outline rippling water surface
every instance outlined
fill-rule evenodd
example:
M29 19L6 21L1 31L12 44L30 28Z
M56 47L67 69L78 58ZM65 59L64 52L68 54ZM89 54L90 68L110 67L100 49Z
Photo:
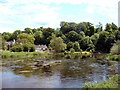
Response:
M118 73L118 63L114 61L110 62L106 62L104 59L103 62L102 62L93 58L79 59L73 60L69 60L57 58L51 59L53 61L60 61L61 63L47 68L43 68L35 67L33 62L40 59L36 58L35 59L15 60L7 60L3 62L2 75L2 87L5 88L81 88L82 86L85 82L90 82L101 81L105 80L109 77L113 75Z

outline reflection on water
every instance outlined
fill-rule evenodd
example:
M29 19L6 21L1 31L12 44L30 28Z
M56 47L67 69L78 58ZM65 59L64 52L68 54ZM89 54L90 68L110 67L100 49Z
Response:
M87 59L71 60L61 60L61 64L57 65L54 65L48 68L42 68L34 67L33 64L36 59L32 60L18 60L14 62L12 61L7 62L9 61L3 63L3 71L2 75L3 79L2 84L3 82L3 88L81 88L81 85L85 83L86 82L90 82L101 81L105 80L110 76L115 74L117 70L117 67L116 70L110 69L113 68L114 66L114 64L113 67L112 66L108 66L108 63L100 64L102 63L97 62L97 60L92 58L85 58ZM61 59L56 60L55 58L56 62L57 61Z

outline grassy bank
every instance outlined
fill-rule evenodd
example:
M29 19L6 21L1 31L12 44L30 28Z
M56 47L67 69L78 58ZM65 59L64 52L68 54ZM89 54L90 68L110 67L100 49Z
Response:
M118 81L120 77L119 75L114 75L114 76L105 81L101 82L97 82L93 83L89 82L84 84L85 85L82 85L83 88L118 88L119 84L118 86ZM91 89L91 90L92 90L93 89Z
M110 54L106 54L102 56L104 59L111 60L120 61L120 55L114 55Z
M44 51L34 52L14 52L6 51L2 51L2 59L11 58L19 58L23 57L21 58L26 57L40 56L44 56L45 54L45 56L48 55L52 54L52 53L48 51Z

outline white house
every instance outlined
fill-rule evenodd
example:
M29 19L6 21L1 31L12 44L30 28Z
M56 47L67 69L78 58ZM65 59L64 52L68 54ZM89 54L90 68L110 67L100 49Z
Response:
M47 50L48 49L46 45L36 45L36 51Z

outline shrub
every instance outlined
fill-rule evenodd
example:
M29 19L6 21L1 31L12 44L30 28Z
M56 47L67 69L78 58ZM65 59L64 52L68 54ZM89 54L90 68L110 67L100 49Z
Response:
M94 82L96 83L92 82L94 83L89 82L84 84L84 85L81 86L84 88L118 88L118 81L120 77L119 75L114 75L114 76L105 81L101 82Z
M35 45L31 45L30 48L30 52L34 52L35 50Z
M112 47L110 51L112 55L113 54L120 54L120 41L117 41Z
M28 52L30 49L30 45L28 44L24 44L23 46L23 50L24 52Z
M74 52L76 51L72 48L71 47L70 52L74 53L72 52Z
M21 45L16 45L12 47L11 50L13 52L19 52L23 51L23 46Z

